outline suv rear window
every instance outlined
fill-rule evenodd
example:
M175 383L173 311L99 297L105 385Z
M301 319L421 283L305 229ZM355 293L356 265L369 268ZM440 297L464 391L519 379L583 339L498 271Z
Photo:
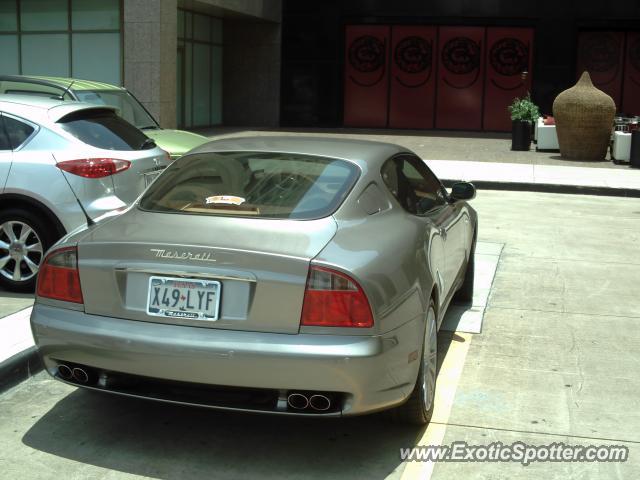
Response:
M155 147L155 143L135 127L111 111L103 110L81 110L68 115L57 121L62 128L86 144L102 149L126 151L147 149Z
M286 153L244 152L220 152L188 155L172 163L149 188L140 201L140 208L150 211L210 215L241 216L304 220L324 217L333 213L344 200L357 179L360 171L356 165L338 159Z

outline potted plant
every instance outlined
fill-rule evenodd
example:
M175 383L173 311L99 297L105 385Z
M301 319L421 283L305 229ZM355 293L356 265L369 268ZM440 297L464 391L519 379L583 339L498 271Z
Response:
M530 148L532 127L540 115L539 109L532 101L528 92L525 98L516 98L508 108L511 116L512 124L512 150L519 151L528 151Z

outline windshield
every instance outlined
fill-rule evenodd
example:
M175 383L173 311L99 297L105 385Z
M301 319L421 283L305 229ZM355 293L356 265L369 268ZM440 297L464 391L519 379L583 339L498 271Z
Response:
M174 162L147 191L140 201L140 207L145 210L164 212L234 216L249 216L261 218L311 219L324 217L333 213L344 200L358 177L359 169L354 164L338 159L286 153L264 152L220 152L188 155Z
M129 92L122 90L115 90L111 91L103 90L97 91L84 90L74 92L80 101L98 105L106 105L116 107L120 116L135 126L140 129L151 128L159 128L154 119L150 116L138 101Z

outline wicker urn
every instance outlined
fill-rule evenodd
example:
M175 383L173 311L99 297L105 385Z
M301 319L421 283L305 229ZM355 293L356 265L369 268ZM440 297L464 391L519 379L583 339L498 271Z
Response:
M576 85L560 93L553 102L553 110L561 156L568 159L597 161L605 159L610 141L616 107L612 98L593 85L589 73L585 71L580 78Z

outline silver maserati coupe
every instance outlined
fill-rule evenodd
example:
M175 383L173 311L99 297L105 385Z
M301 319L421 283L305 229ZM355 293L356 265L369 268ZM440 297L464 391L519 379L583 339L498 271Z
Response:
M340 139L265 136L219 140L202 145L169 166L128 209L119 214L110 214L63 238L47 253L38 276L36 301L31 318L32 331L48 373L60 381L94 390L170 402L223 409L314 416L346 416L391 409L397 419L422 424L429 421L433 409L436 378L437 332L452 297L468 302L472 297L477 214L466 202L476 195L472 183L456 183L449 193L421 159L405 148L390 144Z

